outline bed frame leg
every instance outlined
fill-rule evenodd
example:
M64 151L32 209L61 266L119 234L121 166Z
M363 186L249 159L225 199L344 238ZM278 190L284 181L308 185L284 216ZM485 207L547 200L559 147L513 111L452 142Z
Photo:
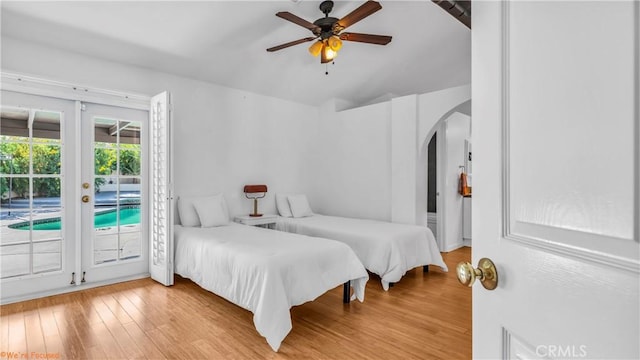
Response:
M423 265L423 273L428 273L429 271L429 265L425 265L424 267Z
M350 303L350 290L351 286L350 285L350 281L348 281L343 284L343 303L347 304Z

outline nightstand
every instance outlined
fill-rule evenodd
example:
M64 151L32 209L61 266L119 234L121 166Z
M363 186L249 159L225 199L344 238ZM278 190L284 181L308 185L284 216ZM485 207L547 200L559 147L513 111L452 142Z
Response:
M264 214L263 216L257 217L252 217L248 215L238 216L234 218L234 222L240 223L246 225L262 227L270 229L275 229L275 225L277 220L278 215L268 214Z

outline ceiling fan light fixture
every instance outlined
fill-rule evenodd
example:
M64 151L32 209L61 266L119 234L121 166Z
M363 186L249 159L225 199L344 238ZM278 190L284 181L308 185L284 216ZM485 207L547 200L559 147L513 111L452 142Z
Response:
M322 41L317 41L311 45L308 50L314 57L316 57L320 54L323 49L324 45Z
M335 52L337 52L341 49L342 45L342 41L341 40L338 36L334 35L332 35L327 39L327 43L330 48Z
M322 50L324 53L324 58L328 61L332 61L337 55L337 51L333 50L329 45L325 45Z
M334 2L330 0L323 0L319 7L325 16L316 20L312 23L289 12L283 11L276 13L276 16L307 29L313 34L313 37L308 37L275 46L267 49L268 52L273 52L306 42L310 42L316 40L307 50L316 58L320 54L322 64L332 62L341 48L344 41L350 41L381 45L387 45L391 40L392 36L355 33L342 33L343 30L364 19L382 8L379 2L372 0L368 0L342 18L338 18L329 16L333 8ZM303 1L301 0L290 0L293 1Z

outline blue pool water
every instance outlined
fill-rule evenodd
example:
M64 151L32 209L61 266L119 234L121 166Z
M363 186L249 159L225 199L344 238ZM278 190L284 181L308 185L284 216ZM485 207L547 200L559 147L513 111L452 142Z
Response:
M104 228L118 225L118 211L115 209L96 213L94 217L94 228ZM120 225L125 225L140 224L140 208L136 206L131 207L121 207L119 212L120 218ZM32 227L33 230L61 230L61 217L47 219L35 220ZM24 230L29 230L30 226L30 222L27 221L10 225L8 226L13 229Z

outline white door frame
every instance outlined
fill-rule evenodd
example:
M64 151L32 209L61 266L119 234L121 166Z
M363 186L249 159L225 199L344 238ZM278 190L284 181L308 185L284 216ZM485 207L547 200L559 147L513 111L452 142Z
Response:
M437 224L436 224L438 236L437 241L440 251L447 251L445 247L446 231L445 221L446 207L445 197L444 195L446 180L446 176L445 172L447 155L446 146L446 118L442 118L437 124L436 135L437 158L436 171L437 176L436 185L436 202L437 210L436 214Z

